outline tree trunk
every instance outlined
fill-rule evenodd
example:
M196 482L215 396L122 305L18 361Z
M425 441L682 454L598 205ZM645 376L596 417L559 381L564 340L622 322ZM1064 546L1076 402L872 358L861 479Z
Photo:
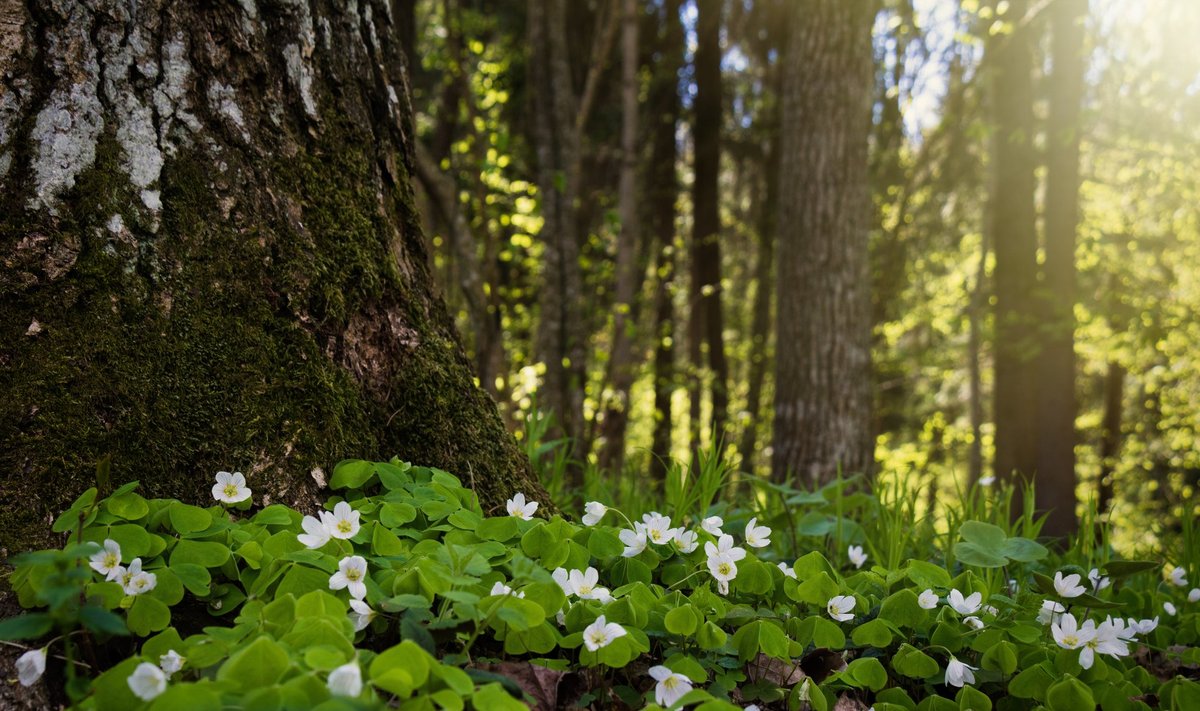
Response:
M1044 529L1048 535L1063 537L1076 530L1075 416L1076 412L1074 337L1075 273L1075 243L1079 213L1081 108L1084 78L1084 24L1088 0L1060 0L1051 7L1053 73L1050 78L1045 215L1045 242L1043 320L1040 331L1045 339L1038 356L1038 391L1037 510L1050 512Z
M1098 497L1097 510L1102 514L1110 514L1113 500L1114 485L1113 477L1121 444L1124 388L1126 369L1116 361L1109 361L1104 384L1104 401L1100 453L1100 471L1098 479Z
M6 476L0 544L16 550L45 537L49 519L89 485L96 461L111 454L115 481L139 478L147 494L205 502L216 470L245 472L258 500L309 506L335 463L343 457L391 457L447 468L477 488L485 508L496 508L514 489L545 497L487 395L472 384L471 369L445 307L433 288L411 190L412 134L402 48L386 2L270 4L98 0L84 3L4 3L0 37L0 324L0 464Z
M995 253L994 398L995 444L994 473L1001 481L1034 476L1036 466L1037 402L1036 372L1033 365L1035 347L1037 267L1036 258L1035 166L1032 68L1034 32L1022 20L1028 8L1028 0L1013 0L1001 19L1013 26L1011 32L990 36L987 49L994 56L991 99L995 122L992 151L994 169L990 213L991 242Z
M684 35L680 17L680 0L664 0L658 59L648 101L653 124L651 158L647 171L647 194L651 196L651 208L648 227L657 242L654 333L655 350L654 367L655 417L652 438L651 472L655 480L660 483L665 479L668 459L672 450L673 416L672 398L676 388L674 339L675 321L673 294L675 270L675 228L678 181L676 166L678 155L676 132L680 116L679 71L683 64Z
M871 35L876 5L871 0L805 0L794 7L785 71L779 246L777 262L777 322L773 475L778 482L792 479L809 485L829 480L838 472L870 472L873 462L871 410L870 312L867 217L871 212L867 177L873 61Z
M694 156L692 263L692 298L694 343L698 344L701 357L707 350L707 363L710 374L711 424L710 431L712 443L723 439L727 410L728 366L724 350L721 281L719 190L722 114L722 92L720 35L723 0L697 0L697 47L694 60L696 89L693 126ZM702 367L698 359L692 365L698 370Z
M639 59L638 42L639 0L623 0L622 35L622 102L621 167L618 192L618 206L621 226L616 257L616 281L610 366L610 392L601 430L603 441L598 460L600 470L618 474L624 466L625 436L629 414L629 396L637 365L631 331L637 320L633 318L635 297L640 290L638 247L640 231L637 194L639 85L638 77Z

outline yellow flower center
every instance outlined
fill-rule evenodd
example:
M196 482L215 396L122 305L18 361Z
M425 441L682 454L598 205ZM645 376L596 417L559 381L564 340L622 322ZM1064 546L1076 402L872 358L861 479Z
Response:
M104 567L111 568L115 567L119 564L119 560L115 554L110 553L105 556L103 563Z
M679 686L680 684L679 680L673 675L663 681L662 683L665 689L672 690Z
M353 582L357 582L361 577L361 573L356 569L349 569L345 574L347 579Z
M728 563L721 563L718 567L718 572L722 575L726 575L730 574L731 570L731 565Z
M350 521L346 520L340 520L337 524L337 530L342 533L350 533L352 529L352 525Z
M235 497L238 493L238 489L237 485L233 484L226 484L223 490L226 497L231 498Z
M1078 645L1078 640L1077 636L1068 634L1070 635L1064 635L1063 640L1064 644L1068 645L1073 647Z
M598 646L602 646L606 641L606 633L602 630L589 633L589 638L592 643Z

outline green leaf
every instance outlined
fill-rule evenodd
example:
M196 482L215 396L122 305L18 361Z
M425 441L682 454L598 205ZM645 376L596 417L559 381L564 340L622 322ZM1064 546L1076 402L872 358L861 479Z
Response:
M1022 671L1009 682L1008 687L1009 692L1012 696L1023 699L1044 700L1049 687L1054 681L1057 675L1049 669L1049 663L1042 663L1031 667Z
M992 645L984 654L981 661L981 667L986 670L996 671L1005 676L1009 676L1015 672L1018 663L1017 648L1013 643L1004 640Z
M882 600L879 617L886 620L899 627L914 628L924 623L928 616L928 612L920 606L917 594L909 589L903 589Z
M992 707L992 699L982 692L975 688L970 686L964 686L956 696L958 707L961 711L991 711Z
M624 551L624 546L617 536L608 531L599 529L592 529L587 542L587 548L594 557L601 559L618 556Z
M485 518L476 529L476 535L485 540L498 541L502 542L507 541L516 536L519 531L516 517L510 516Z
M476 690L472 699L475 709L487 709L491 711L527 711L528 707L508 694L499 683L490 683Z
M335 490L347 488L360 489L374 476L375 468L373 463L363 460L344 460L335 465L333 476L330 480L329 487Z
M222 706L220 697L213 687L212 682L201 682L199 683L171 683L163 694L155 698L148 711L220 711Z
M1013 537L1006 540L1001 550L1001 554L1009 559L1021 562L1031 562L1043 559L1049 554L1048 549L1032 540L1021 537Z
M166 628L170 623L171 614L169 609L162 601L144 594L136 597L127 614L127 623L129 628L134 634L143 637Z
M703 615L691 604L677 607L669 611L664 617L664 624L669 633L681 635L692 635L704 621Z
M208 568L214 568L222 566L230 555L229 547L220 543L183 539L177 543L170 556L170 565L173 567L179 564L193 564Z
M125 622L121 617L106 609L92 605L85 605L80 609L79 616L81 622L88 629L94 632L120 636L128 635L129 631L126 626Z
M938 662L922 651L908 644L902 644L893 657L891 664L892 668L900 675L918 679L927 679L939 673L940 669Z
M243 691L247 691L272 685L278 681L287 669L290 663L287 653L278 643L266 636L261 636L233 654L220 668L217 673L217 681L227 681Z
M701 648L707 650L713 650L718 649L724 646L728 638L727 633L713 622L709 621L704 623L697 632L696 639Z
M949 587L951 582L950 574L943 568L925 561L917 560L909 560L907 564L907 575L920 589Z
M48 613L35 612L27 613L6 619L0 621L0 640L12 641L38 638L49 632L54 622Z
M61 533L74 530L79 524L80 514L94 503L98 492L96 487L91 487L81 494L70 507L55 520L52 526L52 532Z
M126 520L135 521L145 516L149 511L149 505L143 497L133 492L129 492L118 496L111 496L105 500L104 507L113 515Z
M1104 567L1105 575L1113 579L1128 577L1143 572L1156 569L1161 565L1157 561L1139 560L1114 560L1107 563Z
M151 536L142 526L134 524L120 524L108 526L89 526L83 533L83 539L103 544L104 539L114 539L121 547L123 561L127 561L150 554L152 547Z
M831 598L839 594L840 588L827 572L821 571L806 579L794 587L786 586L788 596L795 600L818 606L823 610Z
M177 533L184 535L206 530L212 525L212 514L205 509L177 502L173 502L168 509L168 516L172 527Z
M887 623L882 618L877 618L856 627L852 632L851 637L855 645L882 648L889 647L893 639L893 634Z
M416 510L411 504L390 502L385 504L380 508L379 515L379 521L385 526L392 529L398 529L402 527L416 519Z
M869 688L873 691L877 691L886 686L888 679L887 673L877 658L871 657L861 657L851 662L842 675L852 678L862 686Z
M1097 707L1090 689L1078 679L1069 676L1050 686L1046 694L1046 701L1048 708L1052 711L1091 711Z
M209 595L210 590L211 576L207 568L198 565L186 563L179 563L171 567L184 587L193 594L201 597Z
M990 550L982 547L978 544L971 542L959 542L954 545L953 549L955 555L959 561L965 564L983 568L999 568L1007 565L1007 559L997 551Z
M265 508L256 514L252 519L254 523L266 526L290 526L296 523L292 510L281 504L275 504Z
M764 620L756 620L741 627L735 634L732 641L734 648L738 651L739 659L744 662L753 658L760 652L769 656L781 659L789 659L789 651L788 638L782 629Z
M959 535L963 540L975 544L985 550L996 552L1004 546L1008 537L1004 530L995 525L979 521L966 521L960 526Z
M424 685L429 675L431 663L436 663L429 654L412 641L406 640L376 656L372 661L369 668L369 675L372 683L402 698L409 696L413 690Z

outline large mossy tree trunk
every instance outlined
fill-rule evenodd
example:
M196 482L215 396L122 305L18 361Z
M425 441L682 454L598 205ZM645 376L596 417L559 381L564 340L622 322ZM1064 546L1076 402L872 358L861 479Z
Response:
M154 0L0 1L0 471L0 544L14 551L44 537L53 515L90 484L96 460L111 454L114 481L140 479L147 494L203 502L217 470L242 470L260 500L310 505L334 463L343 457L400 458L450 470L475 487L488 510L517 488L544 497L489 397L473 385L471 368L431 278L411 192L412 130L400 30L386 1L283 0L213 3Z

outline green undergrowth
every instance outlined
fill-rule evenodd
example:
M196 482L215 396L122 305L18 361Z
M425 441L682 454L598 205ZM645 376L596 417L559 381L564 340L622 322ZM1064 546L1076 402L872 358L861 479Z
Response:
M82 709L465 709L573 708L828 709L929 709L1200 709L1200 595L1193 560L1117 560L1103 545L1078 545L1059 555L1037 541L1037 519L1009 516L1006 493L973 488L947 531L911 519L903 492L864 493L848 478L809 492L771 485L751 508L712 503L726 478L717 463L697 457L706 472L668 484L665 514L588 503L577 522L518 498L497 515L485 515L475 494L450 472L400 462L344 461L334 469L324 510L301 512L279 504L263 506L241 479L223 474L213 495L224 502L207 508L139 495L135 482L103 496L90 488L54 524L65 545L12 558L11 586L28 613L0 622L0 639L29 648L17 668L21 682L65 689L63 702Z

